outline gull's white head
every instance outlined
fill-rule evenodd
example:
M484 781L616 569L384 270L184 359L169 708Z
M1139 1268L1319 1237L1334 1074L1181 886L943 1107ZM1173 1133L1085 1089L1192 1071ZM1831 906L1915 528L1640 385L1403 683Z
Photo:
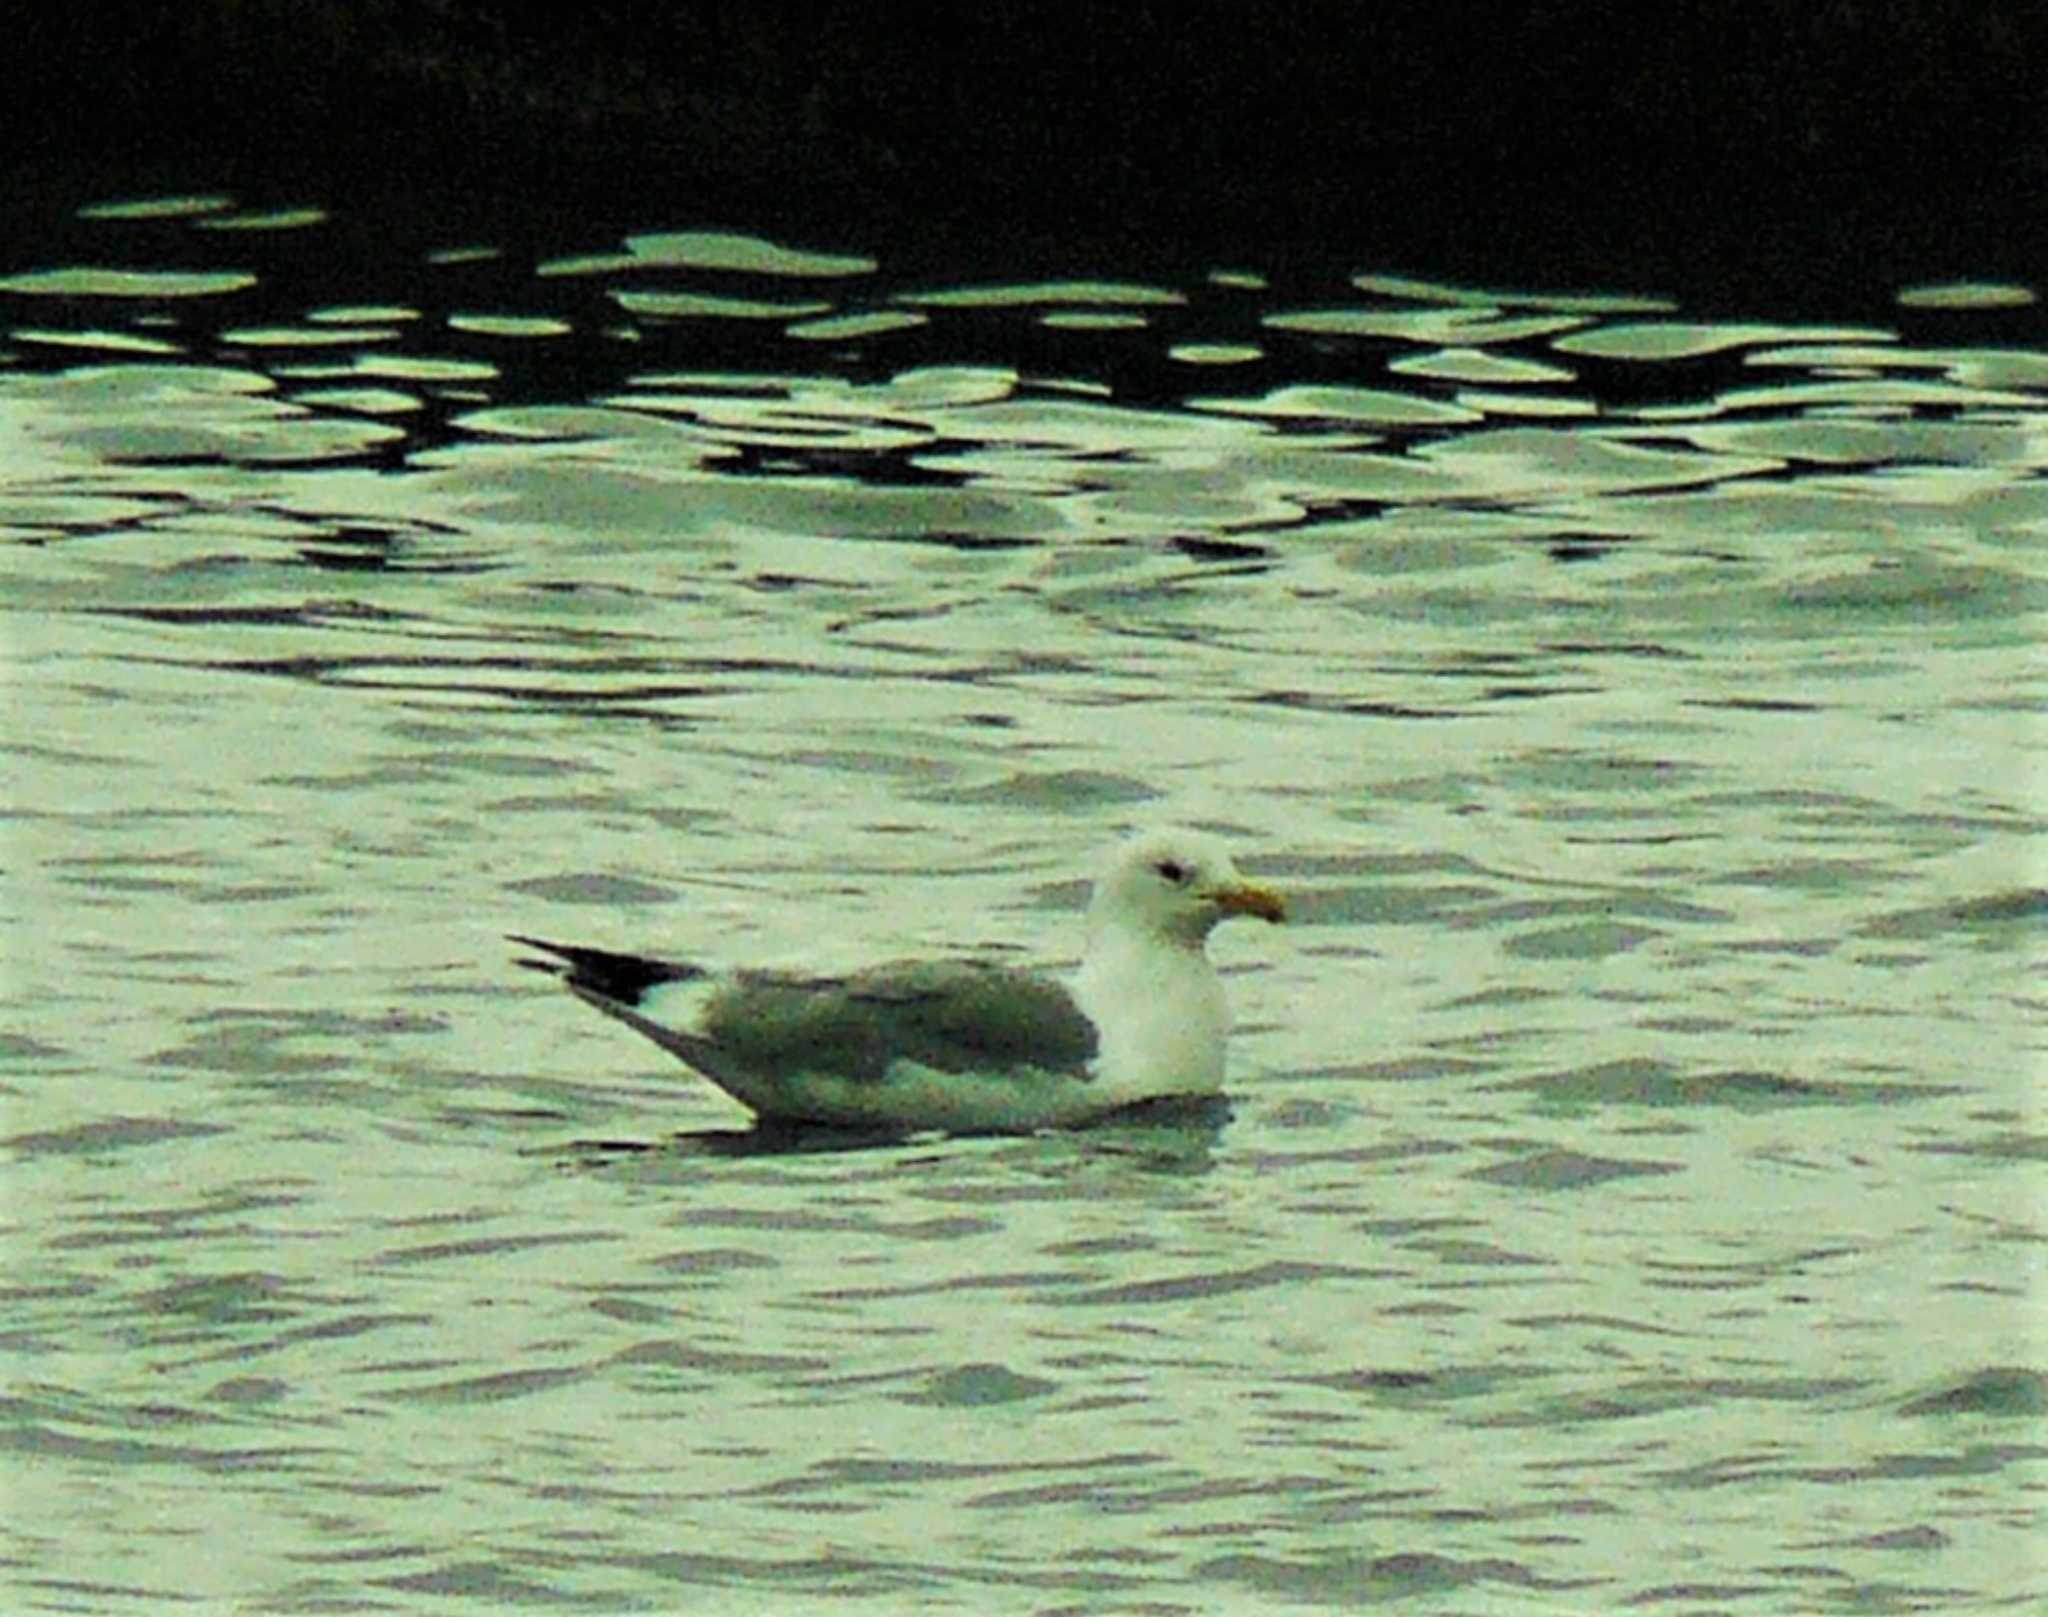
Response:
M1131 928L1199 950L1213 926L1232 915L1247 915L1277 923L1284 918L1284 904L1277 893L1242 878L1224 845L1217 838L1195 830L1175 827L1143 832L1118 847L1096 884L1089 909L1091 933L1110 927Z

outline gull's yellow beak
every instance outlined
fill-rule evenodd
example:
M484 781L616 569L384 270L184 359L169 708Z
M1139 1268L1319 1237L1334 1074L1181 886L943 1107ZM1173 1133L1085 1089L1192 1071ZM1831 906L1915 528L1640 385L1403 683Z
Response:
M1270 889L1249 883L1239 883L1214 889L1213 899L1224 915L1251 916L1275 923L1284 922L1286 910L1283 898Z

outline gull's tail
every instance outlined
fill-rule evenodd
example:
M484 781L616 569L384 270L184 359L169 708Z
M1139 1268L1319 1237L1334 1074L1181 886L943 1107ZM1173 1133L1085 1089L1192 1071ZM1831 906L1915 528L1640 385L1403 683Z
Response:
M650 989L669 983L699 979L706 975L703 968L681 962L613 952L585 946L564 945L525 935L510 934L508 940L554 957L550 959L521 958L517 964L553 975L578 992L630 1007L637 1004Z
M551 959L521 958L518 964L552 975L593 1008L633 1028L745 1102L746 1096L734 1090L716 1042L686 1030L652 1020L637 1008L644 997L657 988L677 982L707 981L710 975L702 968L686 963L551 942L525 935L509 934L510 941L555 957Z

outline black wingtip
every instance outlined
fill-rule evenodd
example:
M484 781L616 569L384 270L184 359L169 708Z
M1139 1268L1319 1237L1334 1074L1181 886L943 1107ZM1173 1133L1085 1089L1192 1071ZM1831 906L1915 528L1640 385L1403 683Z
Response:
M570 987L630 1006L650 989L669 982L690 980L704 975L703 969L683 962L626 954L584 946L561 944L528 935L506 934L509 941L553 958L519 957L515 964L555 976Z
M539 958L532 956L516 956L515 963L524 968L543 972L559 977L565 977L574 969L574 956L578 951L572 947L553 943L547 940L520 934L506 934L507 941L538 951L553 958Z

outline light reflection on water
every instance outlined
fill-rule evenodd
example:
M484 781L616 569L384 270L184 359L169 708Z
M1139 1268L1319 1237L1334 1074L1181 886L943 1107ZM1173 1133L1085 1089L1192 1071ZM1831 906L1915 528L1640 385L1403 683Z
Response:
M84 258L1 266L0 491L11 673L8 1004L10 1581L24 1609L148 1610L185 1596L268 1610L801 1600L848 1609L1187 1611L1427 1597L1443 1612L1713 1603L1739 1588L1776 1609L1952 1608L2039 1595L2026 1487L2045 1393L2033 1302L2042 804L2036 631L2048 503L2048 359L2035 312L1994 291L1906 297L1887 322L1705 321L1654 298L1486 294L1367 274L1284 296L1243 265L1161 286L1101 276L896 285L882 255L700 232L570 244L537 266L439 244L378 283L299 285L319 213L269 214L168 255L219 202L104 213ZM505 929L825 968L963 943L1070 961L1082 857L1130 819L1168 813L1228 826L1299 924L1217 940L1237 1014L1232 1113L1045 1139L872 1144L760 1137L722 1096L511 968Z

